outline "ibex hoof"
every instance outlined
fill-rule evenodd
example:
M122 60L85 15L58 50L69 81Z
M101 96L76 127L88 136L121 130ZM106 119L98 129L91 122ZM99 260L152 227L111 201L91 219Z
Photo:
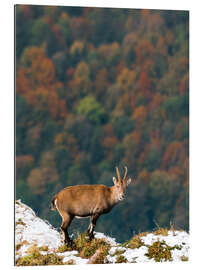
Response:
M65 240L64 243L67 247L72 247L73 243L73 241L71 240Z
M94 239L94 234L89 234L88 236L90 241Z

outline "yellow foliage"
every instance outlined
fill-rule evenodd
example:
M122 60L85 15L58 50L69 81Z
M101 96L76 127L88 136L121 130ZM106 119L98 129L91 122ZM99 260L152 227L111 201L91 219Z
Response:
M77 40L75 41L74 41L70 49L70 54L73 55L77 53L80 53L81 54L84 48L84 46L83 42Z
M140 124L145 121L147 115L147 111L145 107L145 106L142 105L135 109L135 113L134 111L132 118L136 120L136 123Z

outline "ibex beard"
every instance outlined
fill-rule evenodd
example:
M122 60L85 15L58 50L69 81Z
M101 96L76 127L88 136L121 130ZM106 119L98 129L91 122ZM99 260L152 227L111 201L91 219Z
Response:
M67 187L62 190L56 195L53 198L51 203L52 211L57 209L62 218L61 230L64 238L64 243L69 246L72 246L72 241L68 234L68 229L74 217L79 218L83 218L90 217L90 223L87 232L90 240L94 238L94 230L97 221L100 215L110 212L113 207L120 201L124 199L125 195L126 188L130 183L132 179L127 179L127 167L125 167L125 171L123 179L121 177L118 168L116 167L117 178L113 176L113 181L114 185L110 187L103 185L78 185Z

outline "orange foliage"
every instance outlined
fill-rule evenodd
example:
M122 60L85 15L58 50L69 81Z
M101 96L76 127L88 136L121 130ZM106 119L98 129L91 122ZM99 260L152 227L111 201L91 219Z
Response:
M58 174L55 168L36 168L32 170L31 170L30 174L27 180L29 186L32 191L33 194L39 195L43 194L46 190L47 183L51 183L57 181L58 179Z
M141 135L140 131L136 131L136 130L127 135L124 139L124 144L125 144L130 146L132 143L135 147L138 146L140 143L141 139Z
M106 156L107 159L111 162L112 162L113 156L113 150L117 144L118 143L118 139L114 136L109 136L111 137L106 137L102 140L101 145L103 146L104 152Z
M66 132L67 133L63 132L60 132L62 133L58 133L55 137L54 140L54 144L57 146L62 146L62 145L67 147L71 153L73 157L76 157L78 154L78 148L76 139L71 135Z
M132 117L136 120L136 125L137 123L139 127L145 120L147 116L147 108L146 110L145 106L142 105L137 108L135 110Z
M154 54L156 50L155 49L153 45L149 41L145 40L141 40L137 46L135 47L136 59L136 63L141 65L142 66L144 61L148 58L151 58Z
M117 75L121 73L121 72L124 68L125 67L125 63L122 59L117 66L116 69L116 73Z
M58 95L58 89L63 87L62 83L57 82L55 79L55 69L52 60L46 57L44 49L35 47L30 47L25 50L21 59L22 67L18 70L16 82L16 87L17 93L23 95L28 103L34 105L37 109L42 110L46 109L49 111L51 118L61 117L59 118L64 118L67 113L66 104L65 100L61 100Z
M119 116L125 114L130 111L132 106L131 107L133 100L132 101L131 96L127 93L124 94L119 98L115 111L114 111L116 116Z
M123 143L125 147L125 156L122 161L124 165L125 164L128 164L129 167L134 168L135 164L136 164L136 160L137 156L140 151L141 147L141 135L140 131L134 131L124 137Z
M165 36L166 40L169 46L170 45L174 42L174 34L171 32L173 31L167 30Z
M140 180L145 184L149 181L150 175L147 170L144 170L140 172L138 176L139 181Z
M150 144L146 144L143 151L140 153L138 161L138 165L141 167L145 160L150 148Z
M186 157L186 155L183 144L181 142L175 141L168 145L168 146L166 149L165 153L162 160L162 164L161 167L164 168L168 168L174 166L175 164L179 164L183 163Z
M182 97L186 92L187 90L189 93L189 75L187 72L186 74L182 79L180 82L179 87L179 93Z
M98 51L99 55L103 58L107 60L110 59L111 59L119 53L120 49L119 43L118 42L114 42L110 44L104 44L99 47L97 51Z
M146 17L150 15L150 10L148 9L141 9L141 15L144 17Z
M128 91L129 90L134 86L136 78L136 72L134 70L130 70L126 67L124 67L119 75L118 74L117 80L119 84L123 87L124 91Z
M74 68L71 67L67 69L66 74L68 78L68 79L72 78L72 77L74 73Z
M31 88L30 83L27 77L26 76L24 68L19 68L18 70L18 74L16 75L18 75L16 79L16 87L17 93L24 95L25 94L29 91L30 91Z
M109 123L107 124L106 124L104 128L105 132L106 135L109 136L114 136L114 133L112 125Z
M183 171L182 167L174 166L175 167L171 167L168 171L169 174L172 175L178 176L179 179L183 179L184 175L184 169Z
M175 139L180 140L181 140L183 135L184 129L186 127L188 127L188 118L184 117L186 118L183 118L181 122L178 124L177 125L175 129Z
M117 138L114 136L110 136L112 137L107 137L103 139L102 144L104 148L108 150L112 150L116 145L118 142Z
M158 31L160 28L161 27L164 25L164 20L161 16L160 14L156 13L152 14L151 13L150 18L149 29L152 31Z
M60 45L61 45L65 47L66 43L64 36L62 34L60 29L58 25L54 24L51 28L53 33L54 33L55 36Z
M149 77L146 73L147 72L142 71L139 76L139 80L138 81L141 91L149 90L151 85L151 81Z
M27 180L29 186L32 191L32 193L38 195L38 194L42 194L44 193L46 189L45 187L44 178L42 173L40 169L33 169L30 173L30 174Z
M150 109L152 109L152 110L157 108L160 107L160 106L162 103L164 99L163 96L160 95L160 93L155 93L157 94L154 94L150 103Z
M27 144L31 147L35 148L40 143L41 129L41 124L37 125L28 129L26 138Z
M21 171L25 168L29 168L33 165L34 161L34 159L32 155L19 155L21 156L17 156L16 159L16 173L18 178L18 174L22 172Z
M146 73L151 74L149 73L153 73L154 68L154 64L152 60L152 59L149 58L144 61L142 70Z
M76 42L75 40L70 48L70 53L71 55L80 54L83 52L84 48L84 43L81 41L76 40Z
M163 36L160 36L158 42L157 43L157 47L160 53L164 55L166 55L168 50L168 45L167 47L166 41Z
M19 9L23 11L23 14L24 16L27 20L32 18L32 12L29 5L19 5L19 7L18 5Z

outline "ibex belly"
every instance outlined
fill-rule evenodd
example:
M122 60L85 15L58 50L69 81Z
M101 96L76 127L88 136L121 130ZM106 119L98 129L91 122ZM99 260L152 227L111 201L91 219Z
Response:
M91 216L75 216L75 218L79 219L88 218Z

